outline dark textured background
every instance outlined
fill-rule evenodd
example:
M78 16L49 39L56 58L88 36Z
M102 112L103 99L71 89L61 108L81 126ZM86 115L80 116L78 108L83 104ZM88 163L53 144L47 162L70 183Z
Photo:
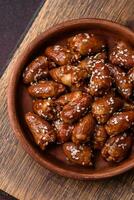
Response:
M10 195L1 190L0 191L0 200L17 200L17 199Z
M5 69L7 64L8 64L9 60L13 53L15 49L23 37L31 24L42 5L45 1L46 0L0 0L0 76L1 76Z

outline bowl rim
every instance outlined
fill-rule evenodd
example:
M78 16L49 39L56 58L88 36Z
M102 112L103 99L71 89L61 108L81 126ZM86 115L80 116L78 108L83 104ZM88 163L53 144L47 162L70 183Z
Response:
M120 166L120 165L110 171L104 171L100 173L93 173L89 174L85 173L80 173L72 171L65 169L43 159L30 144L23 135L23 132L17 118L15 102L15 96L16 82L20 79L17 76L19 70L21 71L20 65L24 61L27 56L27 52L30 51L37 46L39 42L40 42L46 37L61 29L69 27L78 24L82 24L86 23L91 24L99 24L111 27L114 27L121 32L123 32L129 35L133 38L134 38L134 32L132 31L128 28L122 25L109 20L93 18L83 18L81 19L74 19L63 22L59 24L57 24L50 28L46 30L32 40L22 52L20 56L18 57L16 62L13 64L11 72L8 86L7 95L8 113L11 126L17 138L24 149L29 155L41 165L49 170L50 170L60 175L71 178L78 179L84 179L89 180L102 179L112 177L118 175L127 171L133 168L134 168L134 160L127 161L127 164L126 162Z

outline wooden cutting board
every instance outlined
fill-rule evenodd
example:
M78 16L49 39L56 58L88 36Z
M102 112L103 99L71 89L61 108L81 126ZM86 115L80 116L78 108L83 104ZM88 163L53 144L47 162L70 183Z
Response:
M69 19L89 17L94 17L108 19L125 25L129 18L134 17L134 0L47 0L44 4L38 15L30 28L21 44L17 49L8 67L0 81L0 131L0 188L19 199L24 200L74 200L117 200L130 200L134 199L134 169L117 177L105 180L97 181L79 181L62 177L51 172L45 169L35 162L29 155L25 153L16 139L10 126L7 111L6 94L8 82L13 64L21 53L29 43L32 40L39 34L55 24Z

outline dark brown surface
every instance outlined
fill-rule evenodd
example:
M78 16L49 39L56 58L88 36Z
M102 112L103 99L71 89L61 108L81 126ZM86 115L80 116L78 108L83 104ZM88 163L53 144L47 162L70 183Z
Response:
M41 32L45 30L54 24L70 19L84 17L95 17L109 19L126 25L128 18L133 17L134 11L134 4L132 0L124 0L120 1L114 0L106 1L108 0L76 0L72 1L68 0L64 1L59 0L55 1L47 0L40 12L21 45L17 50L7 70L1 79L0 108L1 117L0 121L1 125L0 156L1 161L0 164L0 187L7 192L20 199L55 200L67 200L71 199L75 200L77 199L84 200L82 199L96 200L100 199L105 200L109 199L112 200L116 199L121 200L132 200L134 197L134 169L122 175L102 181L79 181L65 178L55 174L41 167L27 154L23 150L15 138L10 126L7 113L6 98L6 91L8 80L12 71L12 67L21 53L26 47L32 39L36 37Z
M107 21L101 20L88 19L82 20L76 20L64 23L56 26L47 31L42 34L31 43L28 48L22 54L19 58L17 62L14 66L14 70L12 73L9 85L8 92L8 110L11 124L16 135L28 153L43 166L48 168L55 172L68 177L84 179L96 179L114 176L134 167L134 153L133 150L129 158L122 162L117 165L112 165L105 162L102 158L98 157L95 168L86 168L69 164L66 160L60 145L58 146L52 145L52 147L47 149L44 153L37 148L34 144L28 129L25 122L24 115L26 112L31 111L32 100L27 91L22 81L22 71L26 65L29 60L34 59L34 55L39 53L41 48L47 45L51 44L50 41L57 42L61 40L59 35L63 35L62 39L65 38L69 35L84 31L87 32L91 32L94 34L99 34L102 38L113 39L117 38L125 40L133 46L134 46L134 34L130 31L122 26ZM16 91L20 91L19 93Z
M0 200L17 200L17 199L10 195L1 190L0 191Z
M17 47L20 43L23 38L27 30L28 32L28 27L30 27L33 21L42 5L45 0L25 0L21 1L15 0L9 1L11 0L2 0L4 1L0 1L0 49L1 49L0 54L0 76L1 76L10 60L12 55L13 55L13 51L15 51Z

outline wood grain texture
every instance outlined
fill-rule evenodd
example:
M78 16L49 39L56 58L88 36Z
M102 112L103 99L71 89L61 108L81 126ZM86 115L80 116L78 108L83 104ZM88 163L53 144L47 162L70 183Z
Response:
M76 18L93 17L108 19L124 24L125 24L128 18L134 16L134 0L55 0L47 0L28 32L21 44L18 48L8 67L0 81L0 156L0 188L21 200L67 200L71 199L76 200L95 200L99 199L104 200L112 200L116 199L121 200L130 200L134 199L134 169L120 176L105 180L99 181L78 181L62 177L51 172L41 167L28 155L23 150L16 139L10 126L7 112L6 93L9 78L12 71L12 67L17 58L29 43L32 40L39 34L50 27L54 24L70 19Z

